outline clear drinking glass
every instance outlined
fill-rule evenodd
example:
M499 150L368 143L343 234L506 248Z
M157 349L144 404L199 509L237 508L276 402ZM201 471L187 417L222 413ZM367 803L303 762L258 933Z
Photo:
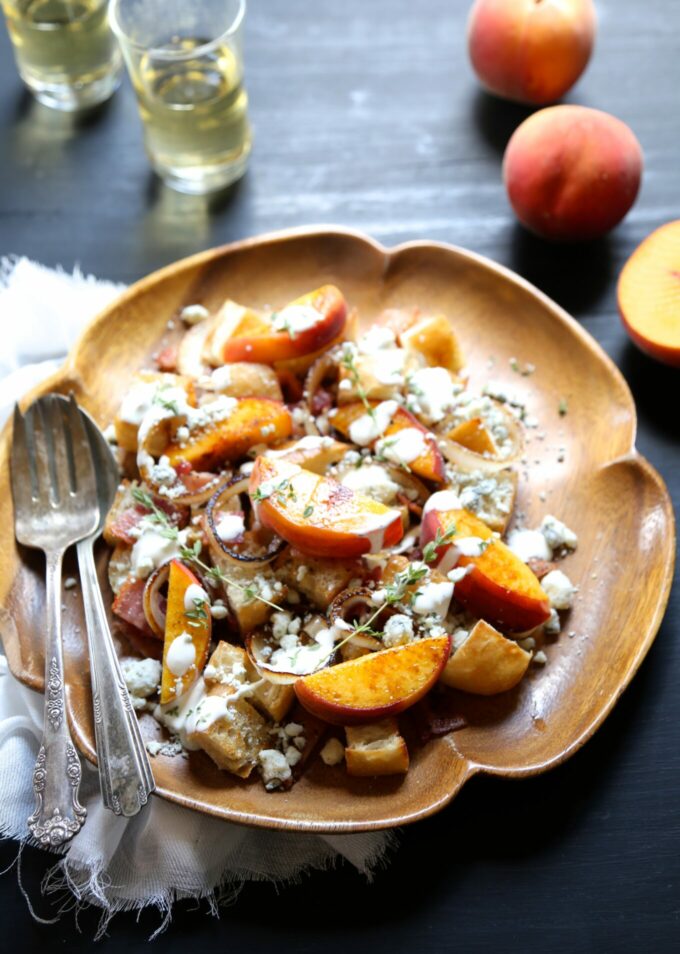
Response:
M244 0L110 0L111 25L119 40L136 93L143 123L146 148L154 169L171 187L186 193L203 194L225 187L242 176L245 171L251 146L251 135L247 113L247 94L243 85L242 28L246 5Z
M119 85L121 68L120 52L108 24L107 0L1 0L20 75L35 97L47 106L65 111L71 111L91 107L109 98Z

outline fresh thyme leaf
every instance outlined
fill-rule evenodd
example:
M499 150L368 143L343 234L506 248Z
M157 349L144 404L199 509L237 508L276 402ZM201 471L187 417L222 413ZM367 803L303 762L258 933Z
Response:
M314 509L313 505L307 505L304 510L303 513L303 518L307 518L311 517L312 513L313 513Z
M443 534L441 528L437 528L435 539L426 544L423 550L423 561L427 563L434 562L437 556L437 550L442 546L450 542L456 534L456 526L452 524Z
M562 398L559 403L558 408L558 412L560 416L565 416L568 412L568 403L566 399Z
M260 595L254 583L246 585L237 582L226 575L219 567L206 565L200 558L200 541L197 541L192 548L184 546L180 548L180 554L184 560L194 563L213 582L231 585L243 593L247 600L257 599L278 611L283 611L280 606Z
M133 487L131 491L131 495L136 502L150 512L149 519L160 527L160 534L168 539L178 539L178 530L172 523L169 517L155 502L150 494L140 487Z
M351 347L345 347L342 354L341 363L349 373L353 385L360 399L364 405L370 417L375 419L375 410L368 400L365 390L361 385L359 373L355 361L355 356Z

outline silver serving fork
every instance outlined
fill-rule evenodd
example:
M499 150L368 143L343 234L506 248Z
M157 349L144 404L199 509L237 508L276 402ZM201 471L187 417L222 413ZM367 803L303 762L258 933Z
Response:
M65 843L77 833L85 821L86 811L78 799L81 771L80 761L70 735L66 716L61 627L61 581L63 556L67 548L95 531L100 519L93 463L86 431L75 401L67 401L57 395L45 395L33 403L24 415L15 406L11 463L11 475L16 537L22 545L43 550L46 556L45 712L43 737L33 774L36 809L26 822L30 831L41 844L57 846Z
M114 813L129 817L138 813L155 787L153 776L135 712L132 707L125 682L121 672L97 576L93 553L93 545L103 529L107 514L113 502L120 479L118 467L106 439L92 419L81 408L80 412L88 435L95 467L99 500L100 520L96 530L77 544L77 550L88 639L98 768L103 802Z

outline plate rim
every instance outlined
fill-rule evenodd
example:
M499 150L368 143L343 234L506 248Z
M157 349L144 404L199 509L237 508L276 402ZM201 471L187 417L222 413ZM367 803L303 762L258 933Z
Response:
M663 562L663 584L658 593L654 613L616 690L589 725L556 756L539 764L501 768L483 766L458 754L453 737L447 737L459 765L455 783L442 798L399 818L331 823L309 819L286 819L242 812L194 802L188 797L171 789L159 788L154 794L178 805L240 825L265 829L317 833L355 833L382 830L413 823L437 813L453 800L467 780L477 773L513 779L538 775L565 762L589 740L609 715L641 665L657 635L667 607L673 581L676 550L676 522L670 494L660 472L636 449L637 411L632 393L621 371L592 335L572 316L545 293L515 271L477 252L446 242L416 238L388 247L361 230L322 223L271 231L210 248L172 262L132 283L89 321L77 337L60 368L20 398L23 406L67 380L70 374L78 373L78 357L86 338L115 310L181 269L199 266L221 257L259 246L298 238L345 237L372 247L387 262L412 249L436 249L456 255L498 275L536 298L556 319L567 327L605 368L615 381L629 409L631 426L630 443L627 451L603 463L602 468L626 461L643 470L657 489L669 527ZM4 426L0 443L0 455L9 461L9 440L11 424L9 419ZM35 681L14 670L8 656L9 668L17 679L29 688L37 689ZM75 733L76 746L89 761L96 762L96 757L80 744L79 733Z

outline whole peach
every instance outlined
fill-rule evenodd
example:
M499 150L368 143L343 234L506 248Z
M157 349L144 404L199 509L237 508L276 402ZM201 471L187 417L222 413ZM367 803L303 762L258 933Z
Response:
M541 105L554 102L573 86L586 67L592 51L596 29L596 18L593 0L475 0L468 20L468 50L473 67L483 85L491 92L505 98L531 104Z
M545 238L569 241L591 239L601 236L619 223L633 205L639 189L643 164L642 150L636 137L625 123L605 112L581 106L561 105L541 110L528 118L516 129L507 146L503 164L503 175L510 202L517 216L524 225Z

